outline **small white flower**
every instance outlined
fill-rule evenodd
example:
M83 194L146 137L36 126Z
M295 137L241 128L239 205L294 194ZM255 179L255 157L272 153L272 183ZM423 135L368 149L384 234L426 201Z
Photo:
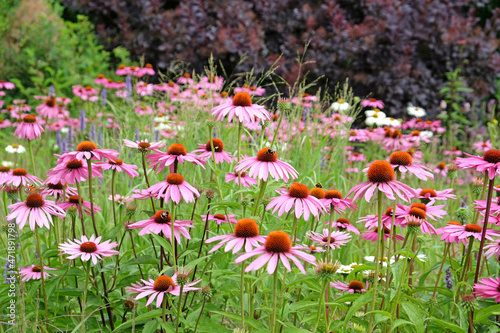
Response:
M60 129L60 132L64 134L67 134L69 131L69 127L64 127Z
M16 153L21 154L26 152L26 149L21 145L15 144L11 144L13 145L8 145L5 149L7 152L12 153Z
M420 134L420 136L424 136L430 138L434 137L433 136L433 132L431 131L421 131Z
M385 126L386 124L386 119L388 118L368 117L365 120L365 124L368 126Z
M393 118L386 118L384 119L385 125L393 127L400 127L401 125L401 121L397 119Z
M340 99L333 103L332 102L331 108L335 111L346 111L349 109L350 105L342 99Z
M387 262L389 259L386 257L382 257L380 261L381 262L383 267L385 267L387 266ZM365 256L364 259L371 262L374 262L375 257L373 256ZM391 264L395 262L395 259L393 257L390 259L390 262Z
M383 112L377 109L373 109L375 110L369 110L365 111L365 116L367 117L371 117L383 119L386 118L386 114Z
M407 113L415 117L423 117L427 114L426 113L425 109L418 107L414 106L410 104L407 108Z
M10 161L2 161L2 166L12 168L14 167L14 162Z

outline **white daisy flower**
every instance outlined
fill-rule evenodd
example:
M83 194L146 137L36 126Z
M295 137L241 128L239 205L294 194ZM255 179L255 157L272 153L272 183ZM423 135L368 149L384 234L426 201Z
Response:
M426 113L425 109L419 107L413 106L411 103L407 108L407 113L412 116L417 117L423 117L427 114Z
M331 108L335 111L346 111L349 109L350 105L342 99L340 99L333 103L332 102Z
M13 145L8 145L5 149L7 152L12 153L16 153L21 154L26 152L26 150L22 145L16 144L11 144Z

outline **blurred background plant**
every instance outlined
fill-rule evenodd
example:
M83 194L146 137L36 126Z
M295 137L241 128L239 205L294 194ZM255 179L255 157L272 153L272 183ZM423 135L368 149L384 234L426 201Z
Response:
M49 95L48 87L53 86L62 95L71 96L72 86L79 84L90 84L94 78L95 73L111 73L109 63L111 54L102 47L95 35L93 24L84 15L78 15L73 22L60 19L63 8L59 3L55 2L50 3L43 0L7 0L0 3L0 76L15 83L18 90L17 98L27 98L36 95ZM128 51L122 47L111 50L115 58L128 62Z

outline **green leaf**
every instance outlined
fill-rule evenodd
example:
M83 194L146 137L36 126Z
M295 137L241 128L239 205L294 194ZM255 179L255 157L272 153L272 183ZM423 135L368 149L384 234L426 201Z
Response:
M432 317L429 319L435 322L440 326L449 330L451 330L454 332L460 333L464 333L467 332L466 330L451 322L446 321L433 317Z
M151 333L155 332L158 326L158 322L155 320L151 320L153 321L148 322L144 327L142 331L142 333Z
M160 318L162 315L162 309L156 309L136 317L134 322L137 324L141 321L154 318ZM132 326L133 321L130 320L124 323L115 328L116 329L112 332L119 332Z
M424 323L423 319L422 314L414 304L406 302L405 301L402 305L402 306L404 310L407 314L410 321L414 323L416 328L416 332L420 333L424 333L425 331Z
M303 329L294 327L290 327L283 330L283 333L310 333L310 331L308 330Z
M348 324L355 312L365 304L369 302L372 295L371 293L366 293L359 297L352 305L349 309L346 315L344 322L344 328L343 332L346 332Z
M483 320L492 315L496 315L500 313L500 304L494 304L496 305L489 306L482 309L477 312L474 319L475 322L479 322Z
M241 322L241 316L240 314L232 313L221 311L209 311L212 313L218 314L220 315L228 318L235 321ZM245 323L255 329L260 329L264 328L262 323L252 318L248 317L245 316Z

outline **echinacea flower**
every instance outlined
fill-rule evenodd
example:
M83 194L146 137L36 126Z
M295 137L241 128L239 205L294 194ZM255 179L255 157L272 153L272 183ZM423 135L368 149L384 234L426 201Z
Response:
M454 242L459 243L463 243L465 246L468 242L467 238L458 239L457 230L456 226L461 226L463 225L459 222L455 221L451 221L444 227L436 229L436 233L443 236L441 236L440 240L444 240L446 243L450 243Z
M358 209L359 207L354 204L352 199L346 199L348 198L343 199L341 192L337 190L329 190L325 192L325 197L320 200L327 209L329 210L333 209L337 214L342 214L347 208L353 211Z
M475 169L480 172L487 172L490 180L494 179L495 175L500 175L500 150L492 149L486 151L482 157L470 155L465 153L468 157L464 158L457 158L455 161L459 169Z
M439 162L436 166L436 167L433 172L436 173L440 174L442 177L446 177L447 175L447 167L445 163L443 162Z
M112 159L117 159L118 152L114 150L110 149L98 149L95 143L88 141L83 141L76 146L76 151L65 153L60 156L57 162L59 164L63 162L66 162L77 159L78 160L102 160L103 158Z
M448 239L447 242L451 239L455 240L457 243L462 240L469 239L470 236L478 240L482 240L481 239L483 228L479 225L475 224L459 225L452 224L448 224L445 228L446 228L446 232L447 236L445 240ZM487 229L485 235L485 239L493 241L493 236L498 236L498 231Z
M80 257L81 261L87 261L91 260L95 266L97 263L97 259L104 260L102 257L110 257L119 253L120 252L112 249L119 245L117 242L111 242L109 239L101 243L102 236L96 238L93 234L89 239L84 235L79 239L74 239L74 241L68 240L68 243L61 243L58 248L65 254L69 255L68 259L72 260Z
M368 203L377 189L385 194L390 200L395 200L394 194L396 194L403 200L408 202L416 195L415 190L405 184L395 180L395 173L391 165L386 161L374 161L368 169L367 173L368 181L362 183L357 185L350 190L347 195L348 196L352 193L354 193L353 201L359 197L364 195L365 199Z
M82 197L80 197L77 195L71 195L68 199L67 201L64 201L57 204L59 207L66 211L72 207L76 208L79 214L80 219L82 217L80 213L79 206L80 204L83 212L88 215L91 215L91 206L90 202L84 201ZM94 213L97 211L102 211L102 209L95 204L94 205Z
M345 231L352 232L359 235L360 233L358 229L354 226L352 225L348 219L344 218L338 218L337 221L332 221L331 224L332 227L336 227L339 231ZM329 224L331 222L326 222L326 224Z
M210 213L207 217L207 215L202 215L200 216L203 222L204 221L216 221L217 225L221 225L223 223L231 223L236 224L237 222L236 218L235 220L235 215L229 214L228 213L229 221L227 220L227 216L223 214L217 214L211 215Z
M476 151L485 153L487 151L492 149L492 145L490 140L486 140L488 141L480 142L482 141L474 143L472 146Z
M36 280L40 280L42 276L42 268L39 266L32 265L31 267L22 267L19 271L21 278L22 276L22 281ZM44 279L51 276L50 274L45 271L49 270L56 270L55 268L51 268L47 266L43 266L43 273Z
M251 97L248 93L244 92L238 92L234 97L231 103L223 104L212 109L210 113L215 116L216 120L219 121L223 120L227 115L230 123L233 117L237 117L241 123L246 122L250 122L255 121L255 119L266 121L271 120L269 112L262 106L252 103Z
M347 233L339 231L334 231L329 234L329 229L324 229L322 234L312 231L308 234L308 238L317 244L321 246L328 247L328 246L332 249L340 248L342 246L348 243L351 239L351 235Z
M4 89L11 90L15 88L15 87L14 83L9 82L4 80L0 80L0 89Z
M82 182L88 179L89 175L89 171L87 163L85 161L77 159L72 159L74 160L61 161L57 166L52 169L46 174L50 177L46 180L53 183L57 183L62 181L70 184L74 184L77 182ZM96 164L91 164L92 172L92 178L98 177L103 179L102 172L100 166Z
M125 197L119 194L115 194L114 197L110 195L107 199L118 203L121 205L125 205L124 204L132 202L135 199L131 197Z
M288 260L289 259L294 263L303 274L307 274L302 264L298 259L298 258L315 265L316 258L312 255L302 252L299 248L301 247L292 247L292 243L288 235L282 231L272 231L266 238L264 245L257 248L252 251L244 253L235 260L236 263L240 263L252 257L261 255L246 267L245 272L255 271L258 270L267 263L267 271L269 274L273 274L277 267L279 260L284 266L290 273L291 267Z
M384 107L384 103L380 100L378 100L374 98L370 98L362 101L361 104L362 107L371 107L379 109L383 109Z
M368 288L368 282L366 289L362 282L355 280L353 280L348 283L340 281L330 282L330 287L335 288L342 291L347 291L351 294L356 293L361 293L367 290Z
M15 219L17 224L19 225L19 229L22 229L28 221L32 231L35 230L35 225L37 225L41 228L44 227L50 228L49 223L53 225L53 220L52 215L57 216L62 218L66 216L66 213L52 201L45 200L40 194L31 194L25 200L8 206L11 211L6 218L9 221Z
M140 150L141 152L145 152L150 151L160 152L159 149L165 147L165 145L161 142L148 142L148 138L143 141L138 141L134 142L130 140L126 139L122 139L127 147Z
M157 234L164 233L162 234L173 242L172 233L172 225L171 216L169 212L165 210L158 210L150 219L144 220L128 225L128 228L133 229L143 229L139 232L139 236L152 233ZM195 227L191 224L195 222L186 220L184 221L174 221L174 236L178 243L182 242L180 237L181 233L186 239L191 239L189 232L186 228L193 228Z
M306 222L311 214L316 217L326 212L326 209L320 200L315 197L310 195L308 187L306 185L295 182L291 186L287 193L282 194L281 196L272 198L270 203L266 206L266 210L273 209L273 215L277 210L280 217L283 213L288 212L293 208L297 219L298 219L303 215Z
M210 140L205 144L198 144L199 149L192 151L193 154L199 154L197 158L204 160L211 159L215 156L215 164L226 162L231 163L233 156L224 151L224 145L222 140L214 138L210 142ZM215 150L212 152L212 144Z
M146 306L148 306L156 299L156 307L161 308L164 297L168 293L175 296L179 296L181 287L178 283L177 278L177 274L175 274L171 277L165 275L161 275L153 281L153 279L145 280L141 279L141 281L144 285L139 288L139 284L135 284L134 287L135 291L140 293L134 298L137 300L149 296ZM201 279L188 283L183 286L183 292L192 291L202 289L193 286L199 283Z
M423 165L417 164L412 163L412 158L410 154L406 152L395 152L391 154L390 159L390 163L393 168L397 171L401 172L403 175L407 172L414 175L418 178L423 180L427 180L428 178L433 179L434 177L428 168Z
M136 165L123 163L123 161L119 159L111 159L106 162L100 162L94 163L98 166L103 170L113 170L118 172L122 172L123 171L132 178L139 176L138 172L135 170L139 168Z
M196 155L192 153L188 153L184 145L176 143L170 145L166 153L164 152L159 152L150 154L146 157L148 161L150 168L157 169L157 174L161 172L165 167L170 166L170 172L173 173L175 163L183 164L185 162L190 162L196 165L202 166L204 169L203 163Z
M228 183L232 181L238 185L239 185L239 180L241 180L241 186L245 187L249 187L252 185L257 185L258 181L255 179L249 176L244 172L240 172L240 173L235 172L233 173L227 173L225 177L225 182Z
M426 188L424 189L417 189L415 190L417 194L414 198L418 198L424 203L433 203L437 200L457 199L455 195L450 193L454 190L452 188L440 191L435 190L431 188Z
M500 240L498 239L497 239L492 242L494 243L485 244L484 249L485 250L484 255L485 257L489 258L494 255L496 259L500 258Z
M145 192L149 194L149 196L154 197L158 200L163 197L167 203L170 199L177 204L183 199L187 202L194 202L194 196L200 197L200 194L197 189L184 180L183 176L179 174L175 173L170 173L167 177L165 181L160 182L148 188ZM131 195L134 197L136 195Z
M292 166L287 163L280 161L276 152L269 148L263 148L258 152L256 157L247 157L240 161L235 169L236 172L246 171L251 177L258 178L267 181L270 174L276 181L282 179L287 183L290 176L294 179L298 178L298 173Z
M496 303L500 302L500 277L490 277L484 278L479 280L477 284L476 282L473 287L473 293L477 296L483 299L488 298L493 298Z
M373 242L377 241L378 237L378 227L375 227L373 230L365 232L361 237L363 239L369 240ZM391 231L388 227L384 227L383 229L384 241L386 241L390 237ZM395 236L396 240L404 240L404 237L401 236L397 234Z
M359 219L356 223L364 222L365 224L365 228L367 229L371 229L378 226L378 215L367 215L367 216L359 218ZM382 224L386 227L391 228L393 215L393 208L392 206L387 209L385 213L383 213L381 218L382 222ZM398 221L396 217L395 221L395 225L398 225Z
M259 247L265 241L265 237L259 235L259 228L257 224L253 219L246 218L238 221L235 226L234 234L222 235L217 236L207 239L204 243L211 243L215 241L221 241L211 249L208 253L212 253L221 247L226 244L224 252L228 252L232 249L233 254L237 253L244 245L246 253L252 251L254 247Z
M32 115L26 115L23 119L20 125L15 129L14 135L18 136L19 138L24 139L32 140L36 138L40 137L44 130L36 120L36 116Z
M423 203L414 203L408 206L397 204L396 213L396 225L400 225L403 224L403 221L406 216L412 215L412 209L417 208L424 211L426 216L431 219L437 221L437 219L442 219L448 212L442 209L446 205L437 205L435 206L431 204L427 205Z
M0 178L0 185L9 185L13 187L18 187L22 185L25 186L32 184L40 185L43 181L36 176L30 175L25 169L19 168L12 170L12 173Z
M45 197L50 196L54 197L55 200L60 200L73 195L77 195L77 189L74 188L66 185L66 186L62 184L62 182L53 183L45 181L45 186L40 192L41 195Z

